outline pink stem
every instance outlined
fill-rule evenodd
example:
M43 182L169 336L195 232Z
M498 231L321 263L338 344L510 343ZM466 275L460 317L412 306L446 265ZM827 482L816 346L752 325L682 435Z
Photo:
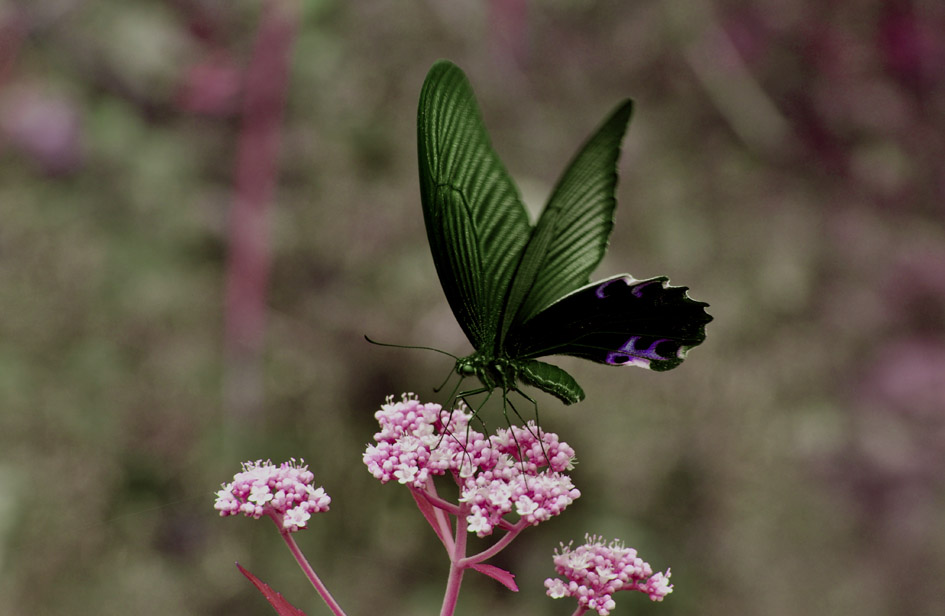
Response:
M432 505L438 509L445 511L447 513L455 516L459 514L459 507L439 497L435 492L431 493L428 491L421 491L422 496Z
M422 514L443 544L448 553L452 553L454 546L453 540L451 536L451 529L448 516L441 510L432 504L429 499L435 496L435 487L431 479L428 480L426 489L420 489L410 486L410 492ZM432 490L433 496L428 492Z
M514 525L503 518L499 520L497 526L503 530L510 531L514 529L518 523Z
M23 13L13 8L0 19L0 89L2 89L9 76L12 74L14 65L22 45L29 33L29 28L26 17Z
M451 563L447 587L442 606L440 616L452 616L454 613L462 581L463 574L467 565L461 565L465 558L468 530L466 519L468 512L468 505L462 504L457 518L457 522L453 553L451 555Z
M511 528L503 537L490 547L477 554L461 560L458 564L464 567L468 567L482 562L490 558L495 555L510 544L528 525L525 520L521 520Z
M495 43L494 48L498 50L501 55L499 59L506 62L510 60L518 67L524 66L527 60L528 52L528 0L491 0L489 4L490 32Z
M285 530L280 528L280 533L299 565L318 593L326 603L334 615L338 616L345 616L345 613L322 582L300 550L291 533Z

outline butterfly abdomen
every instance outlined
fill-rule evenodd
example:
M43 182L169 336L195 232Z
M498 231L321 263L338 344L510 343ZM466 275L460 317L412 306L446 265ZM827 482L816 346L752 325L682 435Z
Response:
M584 391L571 375L557 366L536 360L525 360L513 363L518 377L527 384L533 386L557 397L566 404L573 404L584 399L585 395Z

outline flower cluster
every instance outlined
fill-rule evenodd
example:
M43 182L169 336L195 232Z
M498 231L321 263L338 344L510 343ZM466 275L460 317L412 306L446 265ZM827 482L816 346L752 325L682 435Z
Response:
M616 539L607 545L598 536L585 536L586 543L573 550L562 544L560 553L556 549L554 559L556 573L565 577L567 581L557 578L544 580L548 595L553 598L574 597L580 606L597 611L599 615L606 616L616 605L611 595L620 590L635 590L645 593L654 601L660 601L674 589L669 582L670 571L654 573L650 565L638 557L636 550L626 547Z
M499 430L489 441L488 456L482 456L476 473L464 479L459 501L472 505L467 521L470 531L481 537L489 535L502 518L514 508L516 513L530 525L535 525L559 514L581 494L564 472L573 468L574 451L553 433L541 432L538 439L539 429L531 420L525 428L515 427Z
M375 435L376 445L368 446L363 459L370 472L383 483L394 479L417 490L428 490L431 477L451 472L461 489L459 501L468 507L467 524L469 530L481 537L489 535L502 521L503 516L514 510L526 522L533 525L559 514L581 494L564 472L573 468L574 451L554 434L541 431L532 421L525 426L499 430L494 436L486 437L468 427L472 416L464 407L449 411L436 404L421 404L413 395L404 395L398 404L390 398L376 415L382 430Z
M299 464L293 459L277 467L268 460L242 463L243 470L235 475L233 482L226 484L218 491L215 507L222 517L241 514L257 519L264 515L272 517L285 531L294 532L305 526L312 513L327 511L331 500L322 487L314 488L312 484L314 477L302 460Z
M372 474L384 484L393 479L402 484L423 490L430 477L461 469L465 465L466 474L475 467L480 455L489 445L482 435L469 429L468 423L471 415L463 410L447 411L437 404L421 404L413 394L404 394L400 402L394 404L392 395L375 415L382 429L373 436L377 444L368 446L362 458Z

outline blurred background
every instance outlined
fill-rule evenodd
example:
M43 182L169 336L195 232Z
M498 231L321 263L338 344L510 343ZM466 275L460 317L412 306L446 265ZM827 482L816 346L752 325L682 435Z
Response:
M459 614L570 614L574 605L544 596L553 547L591 532L624 539L659 571L671 567L676 590L661 604L623 593L613 614L937 615L945 601L945 77L945 4L931 0L460 1L218 0L6 0L0 4L0 613L15 616L93 614L258 615L272 610L232 564L237 560L310 614L327 614L268 522L216 517L213 492L248 459L303 457L334 501L297 539L348 614L429 614L438 612L447 573L446 557L403 487L377 484L360 461L384 396L412 390L432 402L453 361L433 353L370 346L362 335L393 343L430 345L461 355L470 350L443 297L431 261L419 205L415 134L416 103L424 75L436 58L450 58L468 72L496 147L530 206L540 207L570 156L617 102L630 95L637 105L621 159L617 219L610 250L596 277L627 272L638 278L666 275L712 307L707 339L678 370L661 374L560 359L589 394L574 408L538 392L543 426L576 447L580 463L572 475L583 496L564 515L525 533L493 563L517 573L521 593L470 572L462 590ZM502 425L497 410L485 410L485 421Z

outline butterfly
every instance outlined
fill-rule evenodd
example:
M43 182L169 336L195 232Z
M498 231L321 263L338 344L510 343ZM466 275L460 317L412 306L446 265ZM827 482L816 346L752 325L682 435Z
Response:
M705 325L713 318L704 311L707 304L689 299L686 287L670 287L665 276L638 281L625 273L589 284L589 275L603 258L614 223L616 168L621 143L632 112L632 100L623 101L586 142L561 176L536 224L532 226L513 181L491 145L471 87L462 69L444 59L434 64L423 83L418 110L418 154L421 198L425 225L436 271L452 311L475 352L456 361L455 370L461 377L477 376L483 387L460 394L469 395L496 390L521 392L519 382L538 388L570 405L586 397L576 380L561 368L537 359L551 355L569 355L612 366L638 366L661 372L681 364L688 350L705 340Z

